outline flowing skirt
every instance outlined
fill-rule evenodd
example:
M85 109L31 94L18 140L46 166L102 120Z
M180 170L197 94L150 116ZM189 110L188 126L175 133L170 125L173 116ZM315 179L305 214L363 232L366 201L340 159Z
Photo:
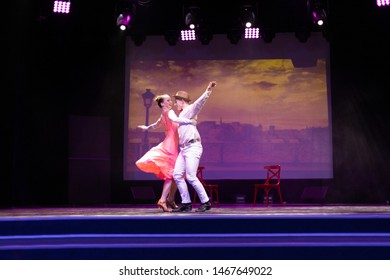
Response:
M161 142L160 144L152 148L146 153L136 162L136 166L141 170L148 173L153 173L159 178L163 180L172 179L173 177L173 171L175 163L178 153L177 151L171 151L165 148Z

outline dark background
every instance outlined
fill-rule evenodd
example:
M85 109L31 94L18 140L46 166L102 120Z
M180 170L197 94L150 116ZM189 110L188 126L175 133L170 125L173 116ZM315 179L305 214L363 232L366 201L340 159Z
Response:
M138 200L132 188L148 186L159 192L162 185L161 181L149 182L123 181L123 158L125 37L161 35L182 21L182 1L138 0L137 16L128 34L117 30L115 13L117 1L72 0L71 15L56 15L51 12L52 0L38 1L18 0L9 2L2 8L5 20L2 33L4 68L4 84L2 94L2 177L0 185L0 203L1 207L46 206L85 204L120 204L137 203L150 197L145 191ZM283 188L287 201L298 202L303 187L328 186L325 203L385 203L390 199L389 126L388 94L389 90L389 31L390 7L378 8L374 0L349 1L331 0L327 2L329 24L322 32L330 43L334 179L329 181L296 180L284 182ZM308 22L302 9L307 1L268 0L256 1L261 8L264 21L269 28L275 31L275 37L280 32L294 32L303 28L313 31L319 31ZM228 33L230 16L242 1L196 1L208 9L207 16L212 32L216 34ZM246 189L249 197L252 191L252 182L220 181L222 200L233 201L235 188Z

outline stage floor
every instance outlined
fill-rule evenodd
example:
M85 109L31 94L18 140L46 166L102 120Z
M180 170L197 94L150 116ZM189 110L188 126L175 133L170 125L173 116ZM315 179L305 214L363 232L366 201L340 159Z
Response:
M262 203L255 206L251 204L222 204L219 206L214 206L211 210L204 213L200 213L194 212L200 205L195 203L192 212L186 213L165 213L154 205L110 205L89 207L85 206L81 207L37 207L0 209L0 219L18 218L59 217L99 217L103 216L112 217L122 216L131 217L151 217L168 216L172 217L177 216L184 216L204 217L217 216L221 217L226 216L314 216L350 215L369 216L371 215L390 216L390 205L320 205L308 204L282 205L273 204L266 208Z
M343 259L387 259L390 254L390 205L283 205L273 204L268 207L260 203L255 207L251 204L222 204L204 213L194 212L200 204L195 204L191 213L164 213L154 205L109 205L90 207L37 207L0 209L0 259L195 259L331 259L335 257Z

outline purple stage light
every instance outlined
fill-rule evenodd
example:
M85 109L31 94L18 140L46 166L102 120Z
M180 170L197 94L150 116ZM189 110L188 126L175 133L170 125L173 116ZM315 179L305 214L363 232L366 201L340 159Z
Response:
M182 30L181 33L181 40L183 41L187 41L196 40L195 30Z
M244 38L247 39L255 39L259 38L260 35L259 28L245 28L245 33Z
M390 4L390 0L377 0L377 6L380 7L385 6L389 6Z
M117 18L117 26L123 31L130 27L131 16L129 12L124 12L126 13L119 14Z
M54 1L53 12L58 13L64 13L68 14L70 11L70 6L71 2L69 1Z

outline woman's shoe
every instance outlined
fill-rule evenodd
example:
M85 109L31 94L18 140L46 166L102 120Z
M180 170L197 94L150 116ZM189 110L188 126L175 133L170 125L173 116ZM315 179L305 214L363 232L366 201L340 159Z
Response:
M166 202L162 202L160 199L157 203L158 207L162 209L164 213L165 212L171 212L171 210L167 207L167 203Z
M168 201L167 199L166 204L172 208L173 209L177 209L180 207L173 201Z

